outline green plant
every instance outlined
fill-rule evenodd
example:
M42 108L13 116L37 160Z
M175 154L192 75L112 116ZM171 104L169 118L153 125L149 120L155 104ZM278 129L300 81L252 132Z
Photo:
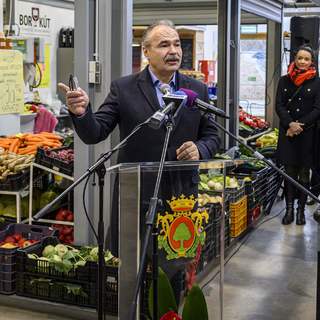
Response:
M176 304L172 287L170 282L167 276L160 267L159 269L158 284L158 304L159 316L157 320L193 320L195 319L208 320L208 312L206 303L205 298L200 288L197 284L194 284L190 290L185 298L184 305L182 313L182 317L178 315L178 308ZM149 298L148 296L150 313L152 316L153 308L153 288L152 284L149 293Z

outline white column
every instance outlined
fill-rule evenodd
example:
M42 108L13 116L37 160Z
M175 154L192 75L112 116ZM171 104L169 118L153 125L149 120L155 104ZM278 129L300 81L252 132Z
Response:
M0 32L3 32L3 25L4 21L3 16L3 0L0 0Z

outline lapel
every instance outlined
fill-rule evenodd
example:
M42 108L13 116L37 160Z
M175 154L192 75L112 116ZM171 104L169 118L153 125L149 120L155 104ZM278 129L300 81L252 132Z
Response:
M182 74L178 72L176 73L177 85L177 90L182 89L180 88L191 89L191 84L189 78ZM176 129L177 127L178 129L179 123L181 120L183 112L185 107L184 107L180 109L179 112L175 118L175 122L173 131L171 132L174 133Z
M190 88L191 84L189 78L182 74L177 71L176 75L177 81L177 88L175 89L179 90L181 88L192 89Z
M146 67L140 74L138 78L138 86L148 103L152 109L152 110L156 111L160 109L160 106L157 97L156 91L154 87L153 86L150 74L149 75L148 67Z

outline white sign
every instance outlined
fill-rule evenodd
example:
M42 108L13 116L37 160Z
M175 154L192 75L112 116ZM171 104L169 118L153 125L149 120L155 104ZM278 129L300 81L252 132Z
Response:
M20 30L20 34L34 36L50 36L51 31L53 23L51 13L52 15L52 10L49 6L41 5L35 3L31 3L20 1L18 1L16 7L16 13L15 15L16 19L16 23L19 27Z

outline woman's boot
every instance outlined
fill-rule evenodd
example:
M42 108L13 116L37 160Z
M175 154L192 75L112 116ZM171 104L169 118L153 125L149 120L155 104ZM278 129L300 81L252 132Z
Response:
M294 218L294 200L295 190L294 185L293 187L291 183L286 182L285 185L285 196L286 208L286 212L282 220L282 224L285 225L291 224L293 222Z
M304 211L306 204L308 196L300 191L300 193L298 203L297 216L296 223L298 226L302 226L302 225L306 224L306 219L304 215Z
M305 212L305 207L303 206L298 206L297 211L296 221L296 225L305 225L306 223L305 219L305 215L304 210Z
M286 212L282 220L282 224L285 225L291 224L293 222L294 218L294 214L293 201L292 202L286 203Z
M306 221L305 220L305 207L307 200L307 195L300 191L299 195L297 212L296 217L296 224L299 225L305 225ZM308 185L302 184L304 186L308 189Z

